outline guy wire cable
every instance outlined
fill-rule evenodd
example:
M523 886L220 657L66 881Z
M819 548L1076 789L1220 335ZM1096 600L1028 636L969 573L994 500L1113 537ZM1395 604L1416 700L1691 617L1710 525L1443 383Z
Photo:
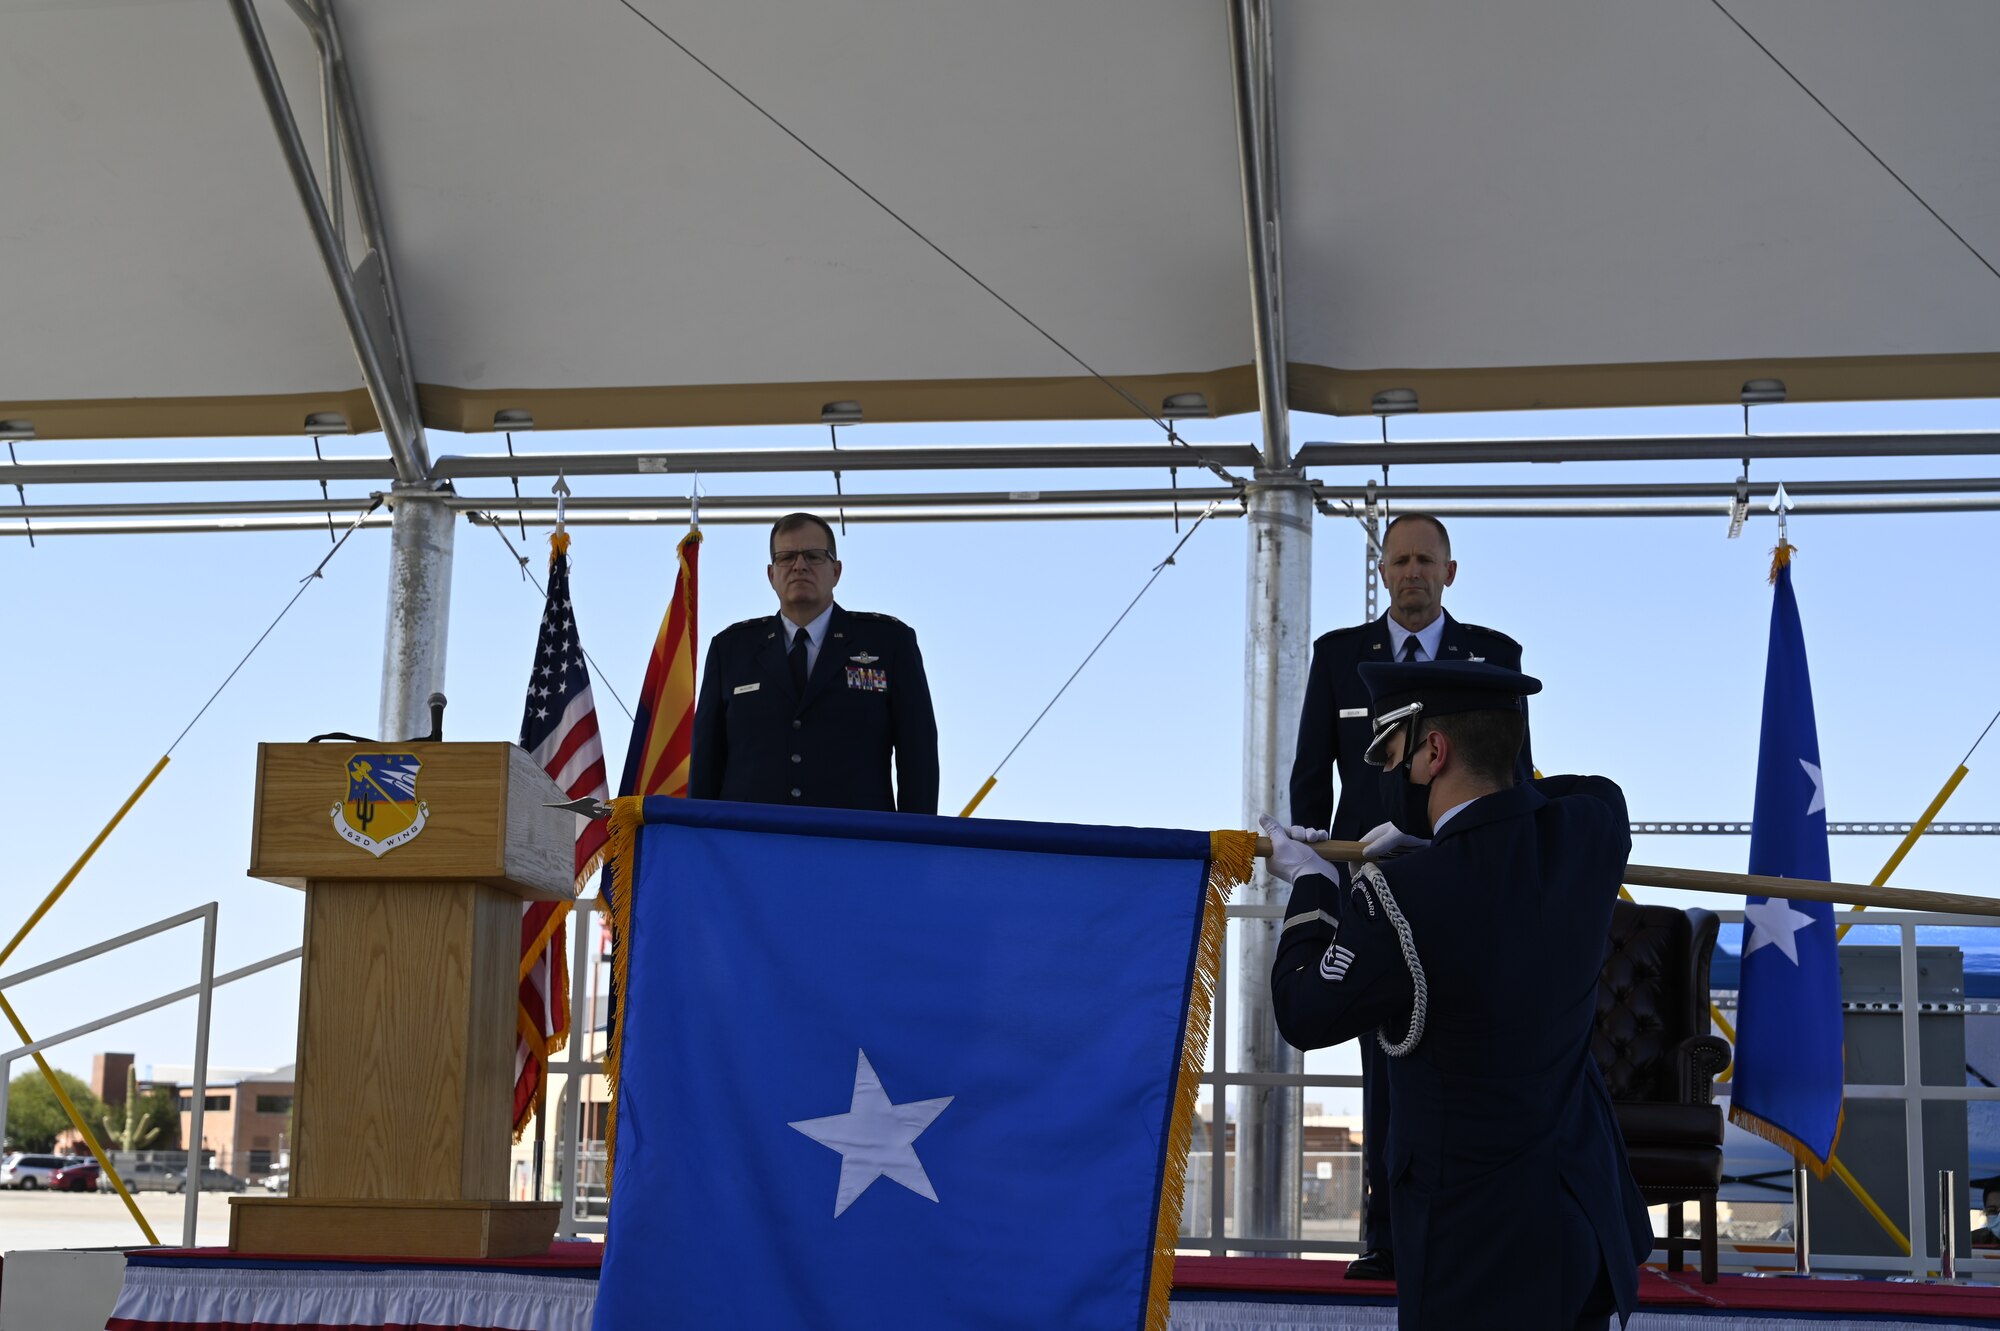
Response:
M1204 522L1217 511L1221 504L1212 501L1189 527L1166 557L1153 568L1151 575L1128 604L1120 613L989 775L959 816L969 817L997 783L998 774L1024 743L1106 642L1154 584L1165 569L1173 565L1178 554Z
M299 588L179 734L163 756L163 764L264 642L282 621L314 581L322 578L324 568L344 546L348 539L384 501L385 495L380 491L372 495L369 507L359 514L314 568L300 580Z
M1202 466L1233 484L1242 484L1243 480L1204 456L1198 447L1179 438L1167 421L1136 398L1132 393L1103 374L884 201L639 8L632 0L617 0L624 7L837 176L1005 308L1092 377L1165 432L1170 442L1188 448Z

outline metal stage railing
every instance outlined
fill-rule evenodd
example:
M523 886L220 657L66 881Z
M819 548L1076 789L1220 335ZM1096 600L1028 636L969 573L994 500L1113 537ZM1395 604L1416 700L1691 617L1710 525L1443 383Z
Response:
M218 904L210 902L42 963L0 977L0 991L40 978L196 921L201 921L200 976L198 982L0 1053L0 1123L5 1123L9 1085L15 1061L192 997L197 999L196 1021L188 1139L182 1246L195 1246L201 1187L203 1123L213 990L303 956L299 947L218 975L213 972Z

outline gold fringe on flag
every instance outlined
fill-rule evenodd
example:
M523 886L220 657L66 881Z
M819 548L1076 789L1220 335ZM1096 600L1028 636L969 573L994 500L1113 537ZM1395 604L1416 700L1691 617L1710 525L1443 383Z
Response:
M598 872L608 858L608 849L600 848L585 863L576 875L574 881L574 890L580 895L592 875Z
M1836 1151L1844 1125L1845 1108L1844 1099L1827 1160L1822 1160L1812 1149L1793 1135L1757 1116L1732 1105L1728 1117L1733 1124L1784 1149L1799 1163L1810 1169L1817 1178L1824 1180L1832 1169L1831 1158Z
M1146 1319L1146 1331L1166 1331L1194 1118L1209 1040L1214 998L1226 932L1225 909L1232 887L1250 880L1254 862L1256 835L1247 831L1224 830L1212 832L1201 927L1190 989L1179 1074L1170 1123Z
M1771 584L1775 585L1779 571L1789 565L1797 547L1781 537L1780 543L1772 550L1772 562L1767 581Z
M543 924L536 938L524 952L520 963L517 981L525 981L529 974L540 961L543 949L551 945L557 932L562 926L572 909L570 902L559 903Z
M634 887L635 846L643 823L643 797L630 796L613 799L606 855L613 865L612 907L609 914L613 960L612 992L621 1004L629 991L630 934ZM607 1104L605 1132L605 1190L609 1199L614 1175L619 1079L622 1057L622 1041L625 1024L622 1019L613 1022L603 1061Z

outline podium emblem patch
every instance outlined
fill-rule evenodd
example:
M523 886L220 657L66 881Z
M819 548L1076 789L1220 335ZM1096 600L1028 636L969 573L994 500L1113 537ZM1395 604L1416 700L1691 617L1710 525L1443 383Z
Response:
M335 829L344 839L378 857L414 839L423 830L429 811L417 798L416 790L421 761L414 753L368 753L355 755L348 761L346 798L332 807L331 816Z

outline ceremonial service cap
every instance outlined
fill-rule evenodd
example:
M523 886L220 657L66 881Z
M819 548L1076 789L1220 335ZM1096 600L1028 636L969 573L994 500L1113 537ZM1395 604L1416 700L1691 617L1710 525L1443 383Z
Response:
M1486 710L1521 711L1523 697L1540 692L1542 683L1532 676L1488 662L1454 661L1425 662L1362 662L1357 669L1370 695L1374 732L1366 760L1380 765L1380 749L1399 724L1415 719Z

